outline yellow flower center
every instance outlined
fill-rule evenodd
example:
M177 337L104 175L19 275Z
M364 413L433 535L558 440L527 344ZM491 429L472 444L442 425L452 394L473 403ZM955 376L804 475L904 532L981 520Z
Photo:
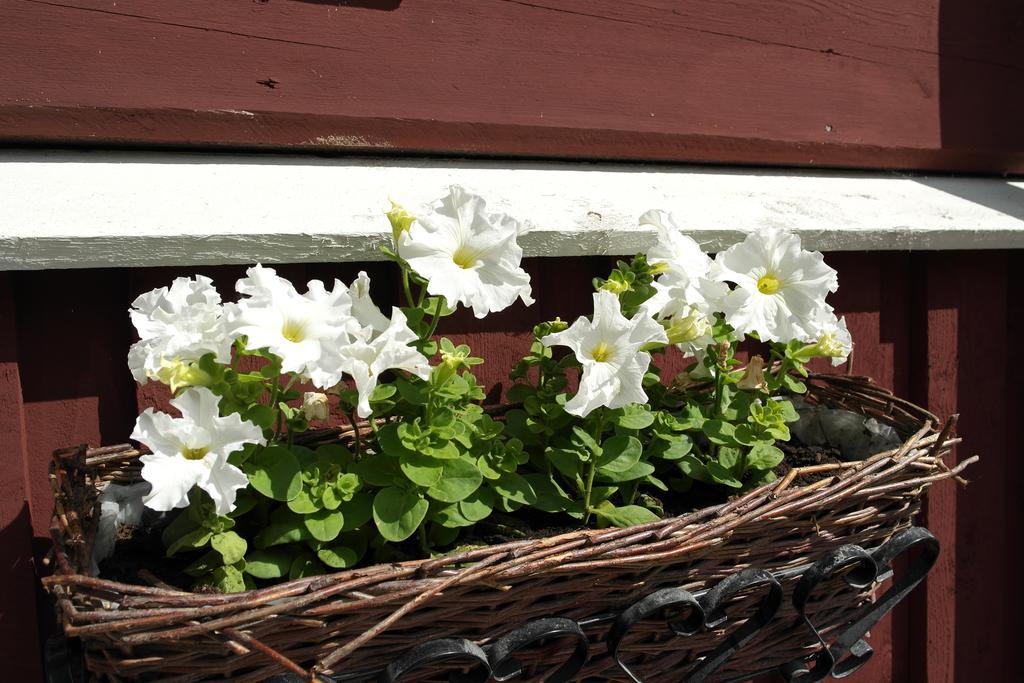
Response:
M593 360L597 362L605 362L614 354L614 348L605 342L600 342L592 349L590 354Z
M778 278L770 274L765 274L758 279L757 284L757 288L761 293L770 295L775 293L779 290L781 283Z
M282 336L287 340L294 343L298 343L304 340L305 334L304 326L299 323L288 319L284 324L281 330Z
M477 253L472 249L462 244L453 254L452 258L455 264L464 269L471 269L477 264L478 260Z
M181 454L185 459L192 460L201 460L210 450L206 447L191 448L189 447L182 447Z

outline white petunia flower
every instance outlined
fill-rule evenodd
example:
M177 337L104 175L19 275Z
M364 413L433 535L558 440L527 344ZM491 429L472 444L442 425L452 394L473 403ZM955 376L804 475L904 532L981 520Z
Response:
M656 293L643 304L643 309L666 327L669 341L678 347L685 357L702 357L707 345L713 342L712 330L714 313L721 309L721 301L728 292L728 285L709 278L714 263L693 239L682 232L664 211L651 210L640 217L640 224L656 227L658 237L657 242L647 254L648 261L660 273L654 283Z
M818 310L824 306L827 295L838 288L836 271L824 263L822 253L802 250L798 236L778 229L767 229L748 234L744 241L717 255L712 273L714 279L738 285L724 298L723 307L727 322L740 334L756 333L762 341L786 341L808 337Z
M714 322L709 314L698 306L685 303L682 299L670 299L669 303L662 309L661 314L665 316L661 321L666 330L669 343L676 345L683 354L684 358L695 357L702 358L707 348L714 340L712 330Z
M598 407L618 408L631 403L646 403L648 399L642 387L642 381L651 360L650 354L641 350L644 345L657 342L668 343L664 328L642 311L629 320L622 315L618 298L610 292L600 291L594 294L594 312L592 321L580 316L567 330L544 336L540 341L547 346L561 345L570 347L583 367L578 393L565 404L567 412L584 417Z
M363 419L371 415L370 397L377 385L379 375L389 369L405 370L423 379L430 376L429 359L408 344L416 340L417 336L408 326L405 314L397 307L392 310L391 322L384 331L375 335L367 328L339 351L339 368L354 379L359 398L357 413Z
M152 485L152 491L143 499L146 506L161 512L188 506L188 492L197 485L209 494L215 505L217 514L224 515L233 510L237 491L248 486L247 476L239 469L227 462L228 456L249 443L266 444L263 432L259 427L235 414L224 417L219 416L219 398L205 387L188 389L170 403L182 413L181 419L148 408L138 418L131 438L145 444L153 452L138 458L143 464L142 477Z
M297 373L320 388L328 388L340 382L341 375L337 368L337 349L348 343L361 326L352 314L352 301L347 287L336 279L332 291L327 291L320 280L309 281L307 294L299 294L290 282L276 275L275 270L258 265L247 270L247 277L238 281L235 289L248 297L226 308L233 334L246 336L248 349L267 349L282 359L282 371Z
M141 339L130 347L128 361L133 376L141 385L151 379L158 379L168 365L193 362L209 353L213 353L218 363L230 363L233 339L227 332L220 297L209 278L197 275L193 278L176 278L169 287L158 288L136 298L128 314Z
M349 294L352 300L352 314L362 327L369 327L376 333L384 331L390 323L389 319L384 315L380 309L373 301L370 295L370 279L365 271L360 271L357 277L349 287Z
M823 307L816 313L811 325L811 336L806 340L816 344L816 355L830 358L834 367L846 362L853 349L853 341L846 324L845 317L839 318L832 312L831 308Z
M444 297L452 307L458 303L472 308L477 318L505 309L519 297L527 306L532 304L530 277L521 267L522 249L518 244L519 224L506 215L486 213L485 200L453 185L450 192L430 214L417 219L408 230L399 234L399 253L416 273L427 280L427 291L432 295Z

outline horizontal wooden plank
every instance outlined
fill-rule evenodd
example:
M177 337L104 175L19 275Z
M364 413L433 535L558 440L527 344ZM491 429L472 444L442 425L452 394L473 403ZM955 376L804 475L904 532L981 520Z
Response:
M638 216L653 207L671 211L686 230L711 251L733 243L749 230L778 225L802 234L807 245L820 250L1001 248L1024 247L1024 181L978 178L947 178L876 173L782 171L572 163L523 163L413 159L318 159L290 156L233 156L169 153L8 151L0 153L0 186L4 189L0 212L0 270L269 262L352 261L377 259L391 232L383 212L391 195L416 213L446 192L448 184L458 183L486 197L493 210L509 213L529 227L521 241L528 256L628 255L650 247L654 232L637 224Z
M467 154L1011 172L1024 170L1024 134L1013 124L1024 111L1024 59L1014 30L1021 9L1007 0L984 0L990 20L973 27L969 37L944 29L944 17L967 0L922 0L765 0L761 2L573 0L400 1L228 0L136 0L130 4L99 0L11 0L0 7L0 141L45 144L218 146L339 152ZM965 100L959 105L940 96L947 87Z

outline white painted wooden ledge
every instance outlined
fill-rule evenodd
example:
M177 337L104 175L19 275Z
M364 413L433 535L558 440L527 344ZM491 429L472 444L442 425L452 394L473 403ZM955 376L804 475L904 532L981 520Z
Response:
M703 246L713 251L736 241L745 232L764 226L781 226L801 234L807 247L822 250L871 250L1024 248L1024 179L917 177L887 173L842 173L631 165L363 158L331 159L282 156L232 156L168 153L73 152L12 150L0 152L0 270L269 262L324 262L379 259L378 246L387 242L390 228L382 213L390 195L414 212L444 194L448 184L458 183L485 196L493 210L506 212L530 226L521 241L528 256L632 254L652 244L652 232L638 227L636 218L650 208L668 209Z

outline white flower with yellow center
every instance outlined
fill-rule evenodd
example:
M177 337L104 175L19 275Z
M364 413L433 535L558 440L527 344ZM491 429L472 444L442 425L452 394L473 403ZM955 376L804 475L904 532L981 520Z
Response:
M838 288L836 271L824 263L822 253L802 250L799 236L780 230L771 228L748 234L744 241L717 255L711 275L719 281L735 283L736 287L724 298L723 307L727 322L740 334L756 333L762 341L787 341L809 337L819 310L824 307L827 295Z
M248 349L266 349L281 358L283 372L297 373L320 388L328 388L340 382L341 374L338 370L338 349L347 344L360 327L352 312L352 301L347 287L336 279L332 290L328 292L320 280L311 280L306 294L299 294L290 282L276 275L275 270L257 265L247 271L247 277L238 281L236 289L248 298L226 307L233 334L246 336Z
M667 213L655 209L641 215L640 226L653 226L657 232L657 243L647 252L647 261L660 272L654 284L656 294L643 305L654 317L663 318L678 314L682 307L695 307L708 317L715 311L720 309L721 301L728 291L728 286L709 277L713 262L694 240L682 232Z
M565 404L567 412L583 417L599 407L618 408L631 403L646 403L648 399L642 387L642 381L651 360L650 354L641 350L648 343L668 343L665 329L641 310L630 320L623 316L617 296L607 291L600 291L594 294L594 313L591 320L581 316L567 330L547 335L540 340L547 346L562 345L571 349L583 367L577 394Z
M213 353L218 363L230 363L233 339L227 332L220 296L209 278L197 275L193 278L176 278L169 287L158 288L136 298L128 314L141 339L130 347L128 357L129 367L134 378L142 385L150 379L162 379L167 366L195 361L209 353Z
M444 297L450 305L461 304L472 309L477 318L505 309L518 298L528 305L532 304L530 277L521 267L522 250L517 241L521 226L505 214L487 214L484 200L454 185L449 193L431 213L416 220L409 229L399 234L399 254L417 274L427 280L427 291L432 295Z
M409 344L418 338L408 326L405 314L397 307L392 309L392 317L387 328L377 335L368 327L356 335L351 342L339 350L339 369L350 375L354 380L358 394L357 414L363 418L371 416L370 397L377 386L379 375L386 370L405 370L425 380L430 374L429 360Z
M248 486L248 479L240 469L227 462L227 457L247 444L266 444L263 432L259 427L235 414L220 418L218 397L205 387L187 389L170 403L182 413L179 419L148 407L138 418L131 438L144 444L153 452L138 458L143 465L141 475L153 487L143 500L146 506L159 512L188 506L188 492L196 485L209 494L219 515L224 515L233 510L237 491Z

